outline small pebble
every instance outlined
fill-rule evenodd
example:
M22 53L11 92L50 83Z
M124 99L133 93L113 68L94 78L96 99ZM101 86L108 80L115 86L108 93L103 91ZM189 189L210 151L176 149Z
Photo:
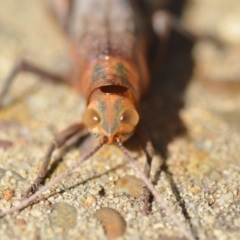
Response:
M18 121L12 120L2 120L0 123L0 129L1 131L5 131L12 128L20 127L21 125Z
M26 221L22 219L17 219L17 225L22 226L26 225Z
M14 191L9 189L6 189L2 191L3 195L3 198L8 201L10 201L14 195Z
M7 170L5 170L2 168L0 168L0 179L3 177L6 171Z
M0 140L0 149L4 149L5 150L13 146L13 142L6 140Z
M95 202L96 204L97 199L93 196L92 195L88 197L84 200L83 205L85 207L89 207L93 205Z
M201 192L201 188L198 186L192 186L194 187L190 187L189 190L191 192L194 194Z
M17 181L23 181L24 179L21 175L14 171L11 171L11 176Z
M230 15L223 17L222 23L217 26L217 32L220 38L230 44L239 44L240 38L240 30L239 26L240 22L240 18L239 15L233 14L234 15Z
M121 193L123 192L128 194L134 197L138 198L142 195L142 191L143 185L141 180L135 177L130 175L127 175L117 181L115 189L116 194L117 193Z
M70 228L72 228L76 226L77 222L77 212L76 208L69 204L64 202L59 202L61 203L54 204L53 207L52 211L50 215L50 221L52 226L55 227L60 227L66 230Z
M229 202L233 199L233 193L231 192L227 192L229 193L224 194L216 201L219 206L223 206L225 204Z
M111 240L113 240L123 235L125 231L126 227L126 223L124 219L120 214L120 213L115 210L114 209L105 207L98 210L95 214L96 218L100 221L104 228L108 239Z
M234 223L236 226L240 226L240 218L236 218L235 220L234 218Z

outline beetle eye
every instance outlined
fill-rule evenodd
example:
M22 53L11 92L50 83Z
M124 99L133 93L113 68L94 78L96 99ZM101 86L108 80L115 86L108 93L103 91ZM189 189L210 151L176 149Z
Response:
M139 120L139 116L137 112L133 109L126 109L128 110L124 111L120 118L120 121L125 124L131 125L132 126L136 126Z
M98 114L95 110L91 109L87 109L83 117L83 122L86 126L90 128L95 126L96 125L100 122L100 118Z

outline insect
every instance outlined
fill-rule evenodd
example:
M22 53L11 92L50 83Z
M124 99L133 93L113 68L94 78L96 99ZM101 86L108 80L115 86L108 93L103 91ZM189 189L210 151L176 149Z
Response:
M62 1L67 6L58 9L63 24L69 32L72 38L71 47L73 53L74 63L72 78L70 84L84 95L87 103L87 107L83 118L83 122L74 124L58 134L50 144L48 151L44 160L40 171L35 181L25 194L27 198L18 206L0 214L2 216L23 208L52 186L71 174L73 170L93 155L105 144L117 144L142 179L146 187L144 190L144 212L147 212L148 205L149 189L156 199L172 218L186 236L190 239L194 239L191 233L178 219L155 189L152 183L148 180L153 152L151 142L139 124L138 103L140 98L147 90L149 83L149 74L146 59L147 49L145 25L141 25L140 17L133 10L129 1L119 0L90 0L88 1L74 1L71 9L75 10L71 16L70 11L70 2L66 1ZM45 177L51 156L54 150L63 146L68 140L80 134L87 129L95 137L99 140L99 144L90 152L86 155L78 160L75 164L56 178L37 191L38 186ZM123 145L123 143L132 136L135 131L143 143L147 158L144 172L140 169ZM67 83L64 79L46 72L26 62L21 62L14 70L7 80L1 95L1 100L5 96L16 74L20 71L28 71L33 72L45 77L44 80L48 80L56 83ZM140 2L134 1L137 7ZM79 26L79 22L85 23Z

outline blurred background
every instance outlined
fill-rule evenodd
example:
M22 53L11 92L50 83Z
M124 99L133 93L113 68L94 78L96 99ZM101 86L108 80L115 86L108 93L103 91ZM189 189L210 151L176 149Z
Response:
M240 5L238 0L144 0L149 12L153 13L160 9L165 9L172 13L183 27L194 36L194 40L172 29L166 45L161 45L162 41L156 38L154 54L150 56L151 78L152 82L150 90L140 104L141 119L152 138L156 152L153 165L152 180L171 206L188 220L196 236L200 239L239 239L240 213L240 146ZM55 134L77 120L81 120L85 105L83 99L67 87L48 84L36 80L38 77L31 74L20 74L13 86L8 99L18 99L11 106L0 110L0 185L2 189L7 187L14 190L14 200L19 200L24 189L35 177L48 144ZM56 230L54 223L49 228L48 221L48 205L34 205L36 212L31 215L28 210L22 212L21 217L30 223L39 224L26 228L12 220L0 222L0 235L10 239L30 236L34 239L53 237L57 239L76 236L80 231L85 238L98 236L99 225L91 216L98 206L115 206L128 221L127 239L160 239L182 239L177 229L168 229L170 220L155 207L155 211L144 223L137 207L140 203L126 197L123 202L120 195L108 198L112 193L116 181L126 174L134 175L133 170L126 164L117 148L111 147L102 151L92 160L82 168L76 171L76 177L67 181L76 181L66 190L65 194L53 196L54 201L64 201L73 205L77 203L81 216L81 224L63 234ZM61 74L66 72L71 68L66 37L46 7L46 1L36 0L9 0L0 2L0 88L16 62L23 58L45 69ZM79 150L71 150L64 158L63 162L57 164L51 176L55 176L73 162L79 155ZM91 190L96 193L96 204L88 208L82 206L85 197ZM5 208L10 206L10 202L0 198L0 207ZM103 188L106 194L101 196L95 186ZM144 162L143 157L134 154L140 163ZM12 171L12 178L6 175L7 170ZM131 206L129 211L122 202ZM44 231L48 231L48 237Z

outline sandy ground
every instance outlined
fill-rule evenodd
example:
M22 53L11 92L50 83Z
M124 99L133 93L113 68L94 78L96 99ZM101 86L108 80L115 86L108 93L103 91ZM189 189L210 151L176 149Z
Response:
M240 231L240 122L240 104L239 89L240 84L239 61L240 55L239 34L239 18L240 8L236 0L227 1L221 0L207 1L190 1L183 14L185 24L196 33L209 34L218 37L224 46L217 47L209 41L200 41L195 46L185 38L173 33L168 46L168 54L162 66L153 77L154 82L149 94L141 104L142 119L152 137L156 150L151 177L156 187L182 222L186 222L198 239L239 239ZM149 216L143 217L140 211L142 204L141 199L119 192L115 183L125 175L135 175L134 170L127 164L118 148L111 146L103 149L59 185L52 188L57 193L48 198L50 191L46 192L46 199L25 209L19 213L0 219L0 235L2 239L106 239L104 231L94 214L96 210L105 207L111 207L119 211L127 223L126 232L120 239L185 239L172 221L153 199L152 211ZM21 74L14 84L9 97L18 100L9 106L0 110L0 209L4 210L16 205L37 174L49 142L55 134L73 122L80 121L84 108L84 101L71 89L65 86L57 86L40 82L33 74ZM49 15L41 1L33 0L9 0L0 2L0 85L18 60L23 58L54 72L63 73L70 65L67 55L67 43L64 35ZM58 153L53 157L57 162L51 169L47 181L51 179L67 168L85 151L71 148L59 161ZM136 152L131 152L141 165L144 161L144 157Z

